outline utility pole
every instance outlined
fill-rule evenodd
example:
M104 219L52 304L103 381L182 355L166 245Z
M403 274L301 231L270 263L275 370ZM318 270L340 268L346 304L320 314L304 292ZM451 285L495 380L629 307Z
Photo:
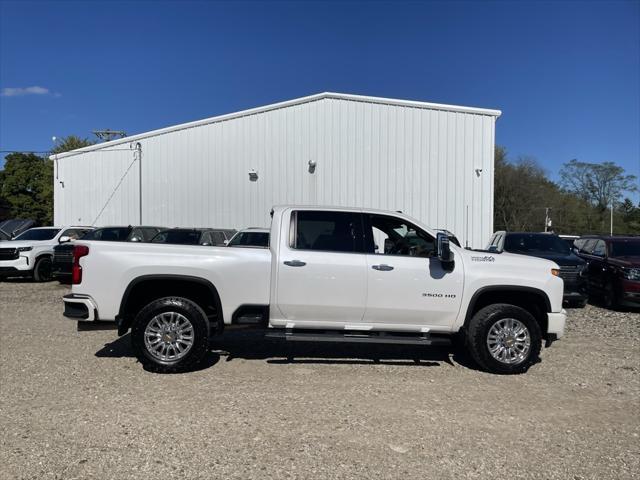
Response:
M137 154L137 159L139 163L139 220L141 226L143 223L143 214L142 191L143 184L142 179L142 146L140 142L135 143L135 147Z
M613 236L613 223L614 205L613 200L611 201L610 210L610 235Z
M545 210L545 225L544 229L545 233L549 231L548 229L552 226L552 221L550 217L551 207L546 207Z
M122 138L126 136L126 132L122 131L116 131L108 129L103 130L95 130L91 132L102 140L106 142L114 139L117 137Z

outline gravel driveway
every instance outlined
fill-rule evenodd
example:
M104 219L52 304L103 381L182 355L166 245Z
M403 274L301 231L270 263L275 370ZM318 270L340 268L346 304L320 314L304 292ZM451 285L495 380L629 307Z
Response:
M76 332L75 323L63 318L61 296L67 289L54 283L0 282L0 479L142 478L221 479L315 478L322 479L463 479L467 478L604 479L638 478L640 467L640 314L611 312L594 307L570 311L567 337L542 353L542 362L521 376L495 376L475 370L468 360L445 349L423 349L416 347L314 344L291 344L265 340L253 332L231 333L218 341L202 370L182 375L157 375L144 371L132 356L127 335L118 340L115 331Z

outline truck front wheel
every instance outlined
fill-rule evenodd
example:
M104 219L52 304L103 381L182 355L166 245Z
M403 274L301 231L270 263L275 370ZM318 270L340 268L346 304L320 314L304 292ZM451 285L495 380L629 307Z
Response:
M143 308L137 315L133 323L131 331L132 346L136 356L146 369L161 373L171 373L189 370L195 367L205 357L208 347L208 323L206 314L197 304L188 299L180 297L166 297L155 300Z
M506 374L517 374L526 372L530 366L538 361L542 342L542 337L539 324L530 313L519 307L507 304L494 304L483 308L474 315L469 324L467 342L471 355L477 364L483 369L491 373Z
M36 261L33 273L34 280L37 282L47 282L52 280L52 262L50 257L45 256L40 258Z

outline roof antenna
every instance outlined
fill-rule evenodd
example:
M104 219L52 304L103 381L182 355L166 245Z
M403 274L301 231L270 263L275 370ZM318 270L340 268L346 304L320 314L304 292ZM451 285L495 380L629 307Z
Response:
M467 205L466 208L466 214L465 241L465 249L469 249L468 233L469 227L469 205Z

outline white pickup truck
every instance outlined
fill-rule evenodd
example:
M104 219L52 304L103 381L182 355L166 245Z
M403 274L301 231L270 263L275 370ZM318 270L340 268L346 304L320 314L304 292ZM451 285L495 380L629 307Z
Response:
M192 369L206 354L210 337L236 325L254 324L266 329L267 335L294 341L344 341L433 345L450 343L452 338L460 338L480 367L494 373L523 373L538 360L543 339L547 345L563 336L566 314L562 308L563 284L557 265L547 260L506 253L496 254L462 249L449 243L445 233L437 233L404 214L365 209L284 206L273 208L269 249L263 249L78 241L74 247L73 292L64 297L65 316L80 322L117 321L119 336L131 329L132 348L142 365L159 373Z

